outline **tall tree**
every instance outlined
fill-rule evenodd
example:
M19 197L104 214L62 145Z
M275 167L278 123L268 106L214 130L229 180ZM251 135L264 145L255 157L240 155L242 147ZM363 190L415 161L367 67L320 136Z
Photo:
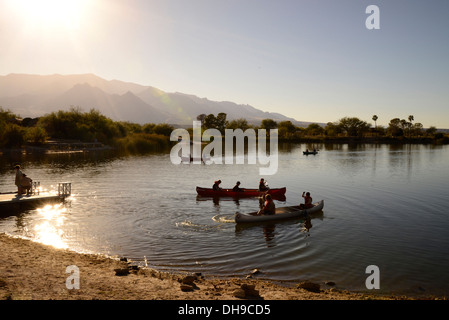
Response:
M395 118L390 120L389 125L387 129L387 133L394 137L402 136L404 132L402 128L401 121L399 118Z
M240 119L235 119L229 122L227 126L228 129L240 129L244 131L251 127L246 119L242 118L238 118Z
M339 123L328 122L325 128L324 127L324 132L326 136L333 137L338 136L341 132L342 134L342 128L337 124Z
M211 114L210 114L204 117L204 125L205 129L216 128L216 119L215 115Z
M202 114L198 115L196 119L199 121L201 121L201 125L204 125L204 121L207 115L205 114Z
M228 124L228 121L226 120L227 114L225 113L219 113L216 117L212 114L207 115L204 119L204 126L206 129L215 128L219 130L223 135L225 130Z
M227 114L222 112L218 114L216 118L216 127L223 135L224 133L226 128L228 124L228 121L226 120L227 116Z
M370 128L370 125L366 122L356 117L345 117L341 119L340 119L338 124L342 129L342 130L346 132L347 136L363 136L366 131Z
M268 130L277 128L278 126L277 122L271 119L265 119L261 121L261 128L264 129Z
M279 138L282 139L291 139L294 135L297 130L297 127L290 121L282 121L278 123L278 130Z
M372 119L375 123L375 127L377 130L377 124L378 116L377 115L373 115Z
M324 134L325 131L323 127L316 123L310 123L305 130L306 134L312 136L317 136L323 134Z
M414 117L413 115L409 115L408 118L409 122L407 124L408 130L408 134L409 138L411 137L412 125L413 120L414 122Z

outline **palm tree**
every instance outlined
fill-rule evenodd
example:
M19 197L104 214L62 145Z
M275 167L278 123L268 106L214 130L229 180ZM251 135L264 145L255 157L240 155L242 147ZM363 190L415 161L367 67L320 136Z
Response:
M375 123L375 131L376 137L378 133L377 132L377 122L376 122L378 118L378 117L377 115L373 115L372 119Z
M377 115L373 115L372 119L375 123L375 127L377 130L377 122L376 121L378 120L378 116Z
M409 115L408 117L409 123L408 129L409 137L410 139L411 135L411 131L412 123L414 121L414 117L413 115Z

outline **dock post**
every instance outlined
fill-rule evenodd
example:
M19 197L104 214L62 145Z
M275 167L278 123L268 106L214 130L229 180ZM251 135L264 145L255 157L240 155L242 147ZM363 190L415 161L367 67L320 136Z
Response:
M58 183L58 196L61 197L67 197L71 195L71 183Z
M40 193L40 182L38 181L36 182L32 182L32 185L31 194L36 194L36 189L37 191L38 196Z

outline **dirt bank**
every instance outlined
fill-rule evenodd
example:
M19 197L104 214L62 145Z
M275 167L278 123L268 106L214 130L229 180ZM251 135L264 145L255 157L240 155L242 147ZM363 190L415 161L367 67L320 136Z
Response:
M128 262L99 255L82 254L67 250L57 249L28 240L12 237L0 233L0 299L7 300L71 300L75 299L88 300L160 300L238 300L242 299L277 300L346 300L385 299L408 299L401 296L387 296L362 294L332 289L323 290L319 284L305 283L299 288L298 284L286 286L267 281L254 279L220 279L199 275L172 274L157 271L152 269L131 267ZM77 270L67 272L67 266L77 266ZM79 274L79 290L76 283L77 274Z

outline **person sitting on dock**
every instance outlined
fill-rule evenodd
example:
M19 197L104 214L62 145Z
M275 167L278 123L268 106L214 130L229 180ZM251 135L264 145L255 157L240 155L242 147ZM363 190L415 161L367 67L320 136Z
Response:
M259 191L263 192L268 191L269 188L268 187L265 182L263 178L261 178L259 184Z
M313 207L312 201L312 197L310 196L310 192L306 192L308 193L303 192L302 195L302 196L305 200L304 199L305 203L304 204L300 204L300 209L307 209Z
M275 213L275 205L273 200L270 194L267 194L265 197L266 200L262 208L258 211L258 215L274 215Z
M21 186L22 179L22 175L23 175L20 169L21 169L20 165L16 165L15 168L16 172L15 181L15 185L17 186L18 190L18 196L21 196L23 192L22 185Z
M211 188L215 191L219 191L223 189L218 185L220 185L222 181L221 180L217 180L216 182L215 180L213 187Z
M239 187L241 183L239 182L241 181L237 181L235 186L234 186L232 190L235 192L241 192L244 190Z
M22 192L26 191L26 194L30 196L32 184L32 179L27 176L23 172L22 176L21 181Z

